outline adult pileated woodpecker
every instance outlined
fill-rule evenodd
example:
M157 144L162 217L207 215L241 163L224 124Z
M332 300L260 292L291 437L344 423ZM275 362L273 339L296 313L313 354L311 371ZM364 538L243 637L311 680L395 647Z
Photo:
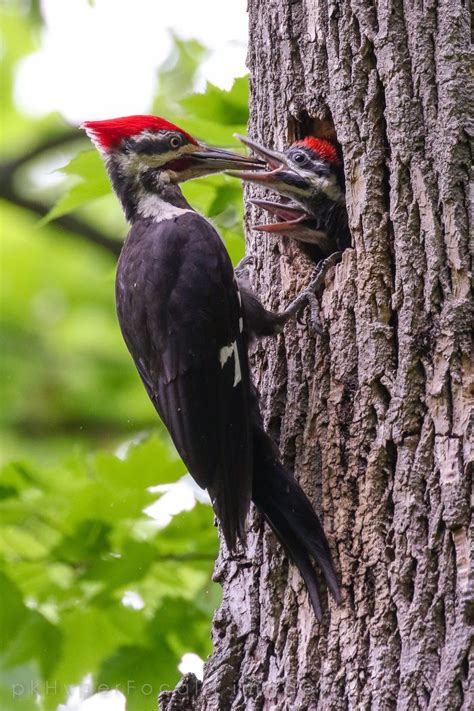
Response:
M226 249L212 225L188 205L177 183L228 168L259 167L255 161L227 152L202 146L186 132L163 119L150 116L136 116L103 121L87 121L83 126L104 158L112 182L131 227L119 260L116 283L117 310L123 336L150 398L172 438L179 453L197 483L208 490L229 550L235 549L237 538L244 539L244 523L252 498L303 574L316 615L322 617L315 574L309 556L317 559L335 599L339 600L339 589L330 551L321 525L302 489L280 463L277 448L263 429L256 393L250 380L247 347L250 331L259 331L258 316L269 315L256 300L244 304ZM295 309L280 317L268 316L266 325L288 317Z
M246 172L232 173L244 180L252 182L275 191L284 196L291 198L294 202L285 204L264 200L252 200L253 203L267 210L282 220L278 223L254 226L254 229L271 233L280 233L301 241L316 245L324 256L351 246L351 239L346 208L344 175L341 162L334 145L327 140L310 137L295 142L284 152L273 151L246 137L238 136L240 140L248 146L259 156L265 159L270 170L266 172Z

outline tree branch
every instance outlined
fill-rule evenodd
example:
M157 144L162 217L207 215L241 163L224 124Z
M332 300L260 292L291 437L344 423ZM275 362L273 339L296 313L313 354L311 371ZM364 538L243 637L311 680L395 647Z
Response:
M0 197L19 207L34 213L40 217L44 217L50 211L50 206L38 200L20 195L15 188L14 181L15 175L18 170L32 160L49 151L78 139L77 131L68 131L60 135L47 138L42 143L35 146L21 156L0 166ZM90 242L107 250L116 257L121 253L121 243L109 237L99 230L79 218L69 215L64 215L55 219L52 223Z
M64 215L55 219L51 224L56 225L87 240L88 241L105 249L116 257L120 254L121 248L121 243L107 236L98 230L82 220L71 215ZM6 200L17 206L28 210L36 214L40 217L44 217L48 213L50 208L40 201L23 197L17 194L12 190L4 190L0 192L0 196Z

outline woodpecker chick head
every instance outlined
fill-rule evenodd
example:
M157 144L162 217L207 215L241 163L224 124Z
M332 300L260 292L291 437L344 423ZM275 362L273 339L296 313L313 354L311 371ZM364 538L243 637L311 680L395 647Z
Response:
M207 147L200 143L184 130L162 118L148 115L135 115L126 117L104 120L83 122L82 126L106 161L107 167L127 178L132 179L150 171L166 173L165 182L177 183L228 169L257 169L263 165L262 161L252 159L224 150Z
M315 212L321 199L326 199L339 204L344 204L344 178L341 163L334 145L327 140L310 137L295 142L284 152L273 151L247 137L236 135L239 139L259 156L265 160L269 169L265 172L245 171L235 175L241 179L267 187L304 204L310 211L313 205Z

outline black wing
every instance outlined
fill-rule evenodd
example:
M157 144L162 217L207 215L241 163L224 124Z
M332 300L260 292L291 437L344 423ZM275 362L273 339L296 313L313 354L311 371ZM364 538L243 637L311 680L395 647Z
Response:
M242 300L246 329L246 338L250 341L256 337L272 336L280 332L288 317L285 312L279 313L268 310L264 307L260 300L244 279L240 278L237 281Z
M252 485L252 458L249 413L249 376L242 307L230 260L218 234L208 222L196 213L189 212L173 219L157 223L150 219L138 221L132 228L119 260L116 292L118 316L125 340L150 397L190 472L200 486L208 489L229 547L234 548L237 535L243 536L245 518L249 507Z

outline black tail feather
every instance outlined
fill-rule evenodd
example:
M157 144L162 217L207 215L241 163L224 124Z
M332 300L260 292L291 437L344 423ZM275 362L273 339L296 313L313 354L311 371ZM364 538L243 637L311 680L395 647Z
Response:
M256 427L254 441L254 467L253 500L300 571L304 580L317 618L321 620L321 608L318 591L316 574L310 560L310 556L315 560L321 569L328 587L336 601L340 602L341 596L336 572L327 540L318 517L305 494L291 473L286 470L280 462L276 448L271 439L260 427Z
M323 619L316 574L307 553L293 532L279 509L271 504L268 500L263 506L257 497L255 501L256 504L263 514L266 520L294 563L298 568L303 578L316 616L319 621Z

